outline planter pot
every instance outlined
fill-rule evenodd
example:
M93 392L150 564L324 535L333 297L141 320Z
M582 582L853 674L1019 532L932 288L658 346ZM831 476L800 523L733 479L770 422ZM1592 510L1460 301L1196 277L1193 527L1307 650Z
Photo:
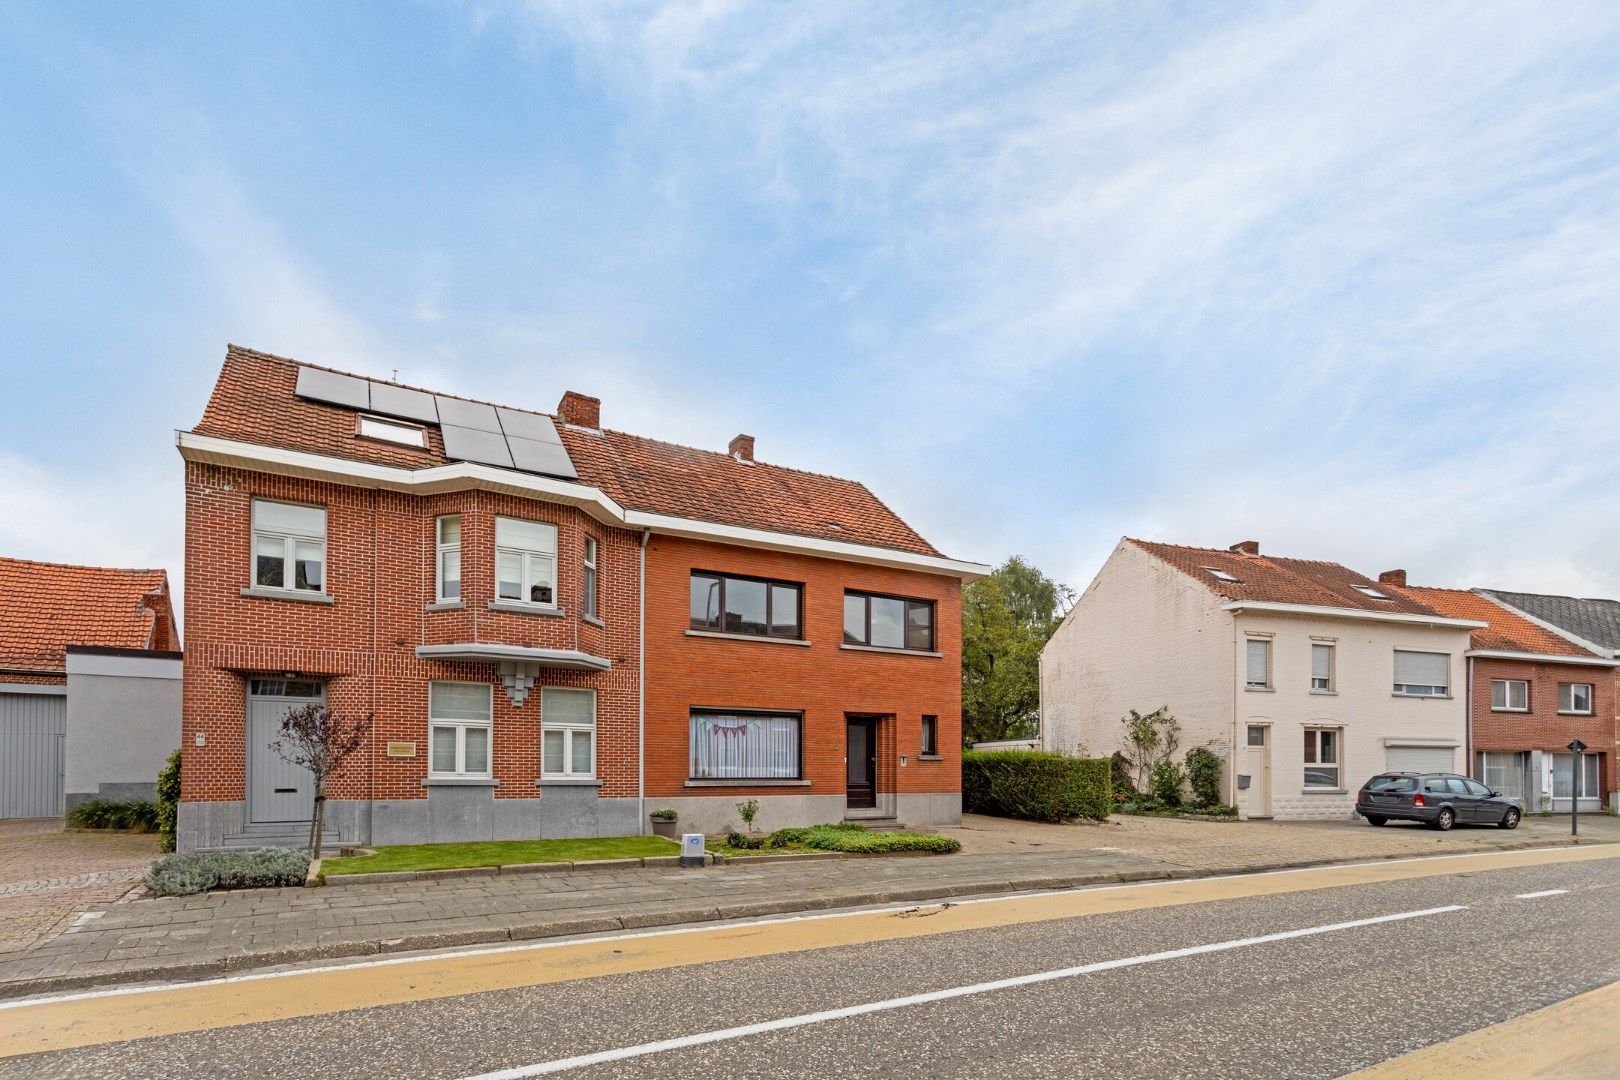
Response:
M651 819L652 831L656 835L674 840L679 840L679 822L672 820Z

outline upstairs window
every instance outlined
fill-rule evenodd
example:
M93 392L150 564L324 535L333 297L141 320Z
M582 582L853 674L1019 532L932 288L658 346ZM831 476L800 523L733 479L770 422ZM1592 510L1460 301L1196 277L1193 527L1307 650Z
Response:
M418 426L371 416L362 415L358 419L358 427L357 432L360 437L390 442L420 448L426 446L424 429Z
M1442 697L1449 695L1449 654L1441 653L1395 650L1394 655L1394 693L1401 696Z
M1311 689L1315 692L1333 692L1334 645L1322 643L1313 643L1311 648L1312 666Z
M461 599L461 517L457 515L448 515L436 518L436 599L441 602Z
M550 606L555 605L557 529L555 525L502 517L497 517L496 525L497 598L502 601Z
M802 640L802 584L750 578L693 570L690 581L690 630L798 640Z
M598 544L596 538L586 537L584 543L584 581L583 612L586 617L598 618L597 594L598 586L598 570L597 566Z
M1262 690L1271 688L1271 667L1272 643L1269 639L1249 638L1246 643L1246 689Z
M1589 715L1593 713L1593 684L1577 683L1559 683L1559 712L1581 715Z
M1518 712L1528 711L1528 682L1524 680L1491 680L1491 709L1495 711Z
M254 587L323 593L327 525L325 508L262 500L254 500L252 506L252 541L254 557Z
M856 592L846 592L844 612L844 644L923 652L935 651L934 601L903 598Z

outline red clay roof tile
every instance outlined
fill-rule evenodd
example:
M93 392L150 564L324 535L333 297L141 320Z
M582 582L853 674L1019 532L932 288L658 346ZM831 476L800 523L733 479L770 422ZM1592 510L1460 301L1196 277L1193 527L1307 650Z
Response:
M0 667L46 671L63 671L67 645L170 650L179 647L164 569L126 569L66 565L0 557Z
M1489 622L1489 626L1471 631L1471 645L1473 649L1598 658L1587 650L1484 597L1465 590L1410 586L1398 589L1388 586L1381 586L1407 595L1450 617Z

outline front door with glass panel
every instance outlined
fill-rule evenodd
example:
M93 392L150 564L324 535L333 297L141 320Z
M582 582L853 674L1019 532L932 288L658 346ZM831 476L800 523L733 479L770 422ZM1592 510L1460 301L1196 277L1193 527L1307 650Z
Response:
M877 719L872 717L847 717L847 767L846 804L848 809L870 809L876 807L876 745Z
M1255 818L1268 818L1272 817L1271 796L1270 729L1267 725L1248 725L1246 732L1246 771L1249 778L1246 802L1248 816Z
M324 700L324 688L321 683L307 680L255 679L250 682L248 708L249 821L256 823L307 822L312 817L315 791L313 775L308 769L287 763L272 746L281 734L281 722L291 710Z

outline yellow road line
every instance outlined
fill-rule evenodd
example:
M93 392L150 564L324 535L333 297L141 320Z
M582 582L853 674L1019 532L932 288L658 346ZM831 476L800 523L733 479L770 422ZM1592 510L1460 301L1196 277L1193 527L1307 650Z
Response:
M1430 1080L1463 1080L1487 1075L1502 1080L1527 1080L1544 1077L1562 1080L1612 1080L1620 1071L1620 981L1515 1018L1392 1059L1350 1075L1346 1080L1382 1080L1420 1076Z
M942 908L857 913L754 924L724 924L687 932L662 932L379 964L366 964L258 978L24 1004L0 1009L0 1057L530 986L762 956L1104 914L1522 867L1620 858L1620 844L1597 847L1547 849L1327 867L1302 871L1107 887L997 899Z

